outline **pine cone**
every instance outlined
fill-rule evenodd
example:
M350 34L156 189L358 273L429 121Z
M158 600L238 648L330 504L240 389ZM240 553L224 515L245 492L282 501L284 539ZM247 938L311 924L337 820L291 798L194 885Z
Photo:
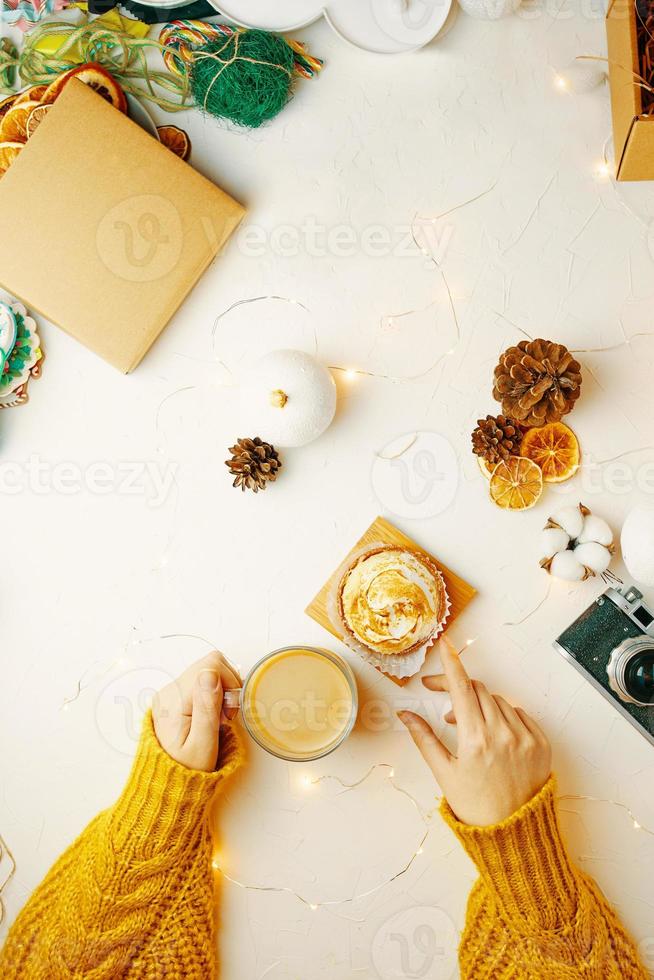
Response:
M484 459L489 465L494 465L511 455L519 455L519 448L521 440L521 434L516 423L503 415L495 416L487 415L485 419L478 419L476 428L472 434L472 440L473 452Z
M276 450L272 445L256 437L255 439L241 438L229 451L233 456L224 463L235 477L233 487L241 487L242 491L249 489L257 492L266 488L269 482L274 482L282 463Z
M505 351L495 369L493 395L501 403L504 414L525 425L533 427L560 420L562 416L570 412L580 394L582 378L580 365L565 346L541 339L530 341L523 341Z

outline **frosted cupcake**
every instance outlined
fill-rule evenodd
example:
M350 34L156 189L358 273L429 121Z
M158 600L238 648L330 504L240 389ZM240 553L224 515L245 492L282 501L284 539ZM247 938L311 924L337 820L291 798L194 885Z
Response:
M441 630L450 609L444 581L436 565L424 554L393 546L375 548L359 556L342 577L338 591L338 612L343 626L349 635L366 649L381 657L388 657L412 653L431 641Z

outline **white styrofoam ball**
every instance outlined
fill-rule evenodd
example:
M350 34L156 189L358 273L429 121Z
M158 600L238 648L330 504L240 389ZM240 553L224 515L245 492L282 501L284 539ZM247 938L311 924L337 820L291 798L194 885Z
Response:
M563 530L559 528L546 528L541 532L540 547L540 553L543 558L550 558L557 553L564 551L568 548L570 541L568 534Z
M576 559L583 565L597 575L601 575L609 566L611 559L611 554L608 548L594 541L590 541L582 544L578 544L573 553Z
M606 521L592 514L588 514L584 519L583 528L581 533L578 537L578 543L596 542L607 547L611 545L613 541L613 533L610 527Z
M459 0L459 4L466 14L479 19L492 20L496 20L516 12L522 0Z
M627 516L622 529L621 538L621 544L624 562L630 574L636 582L650 586L654 585L654 509L635 507Z
M241 412L244 420L251 428L253 436L258 436L278 447L299 447L311 442L323 433L331 423L335 414L337 398L335 382L329 370L309 354L298 350L277 350L263 356L251 369L240 386Z
M586 575L585 567L578 561L573 551L568 550L554 555L549 570L551 575L557 578L571 582L580 581L584 579Z
M584 518L578 506L569 506L563 508L551 517L551 520L558 524L572 539L577 539L583 530Z
M556 83L562 91L568 91L575 94L583 94L592 91L605 81L607 77L606 72L591 61L575 59L567 66L559 71L556 76Z

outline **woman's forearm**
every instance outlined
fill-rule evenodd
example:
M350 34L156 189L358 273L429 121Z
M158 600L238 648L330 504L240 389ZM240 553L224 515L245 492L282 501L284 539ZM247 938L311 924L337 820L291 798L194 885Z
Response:
M560 834L554 800L555 781L552 777L539 793L511 817L492 827L472 827L458 821L446 802L441 807L444 818L456 834L481 874L470 898L466 927L460 951L462 979L471 980L480 976L552 980L648 980L633 943L594 882L581 873L571 861ZM493 962L491 973L482 972Z
M130 779L121 797L113 807L98 816L55 864L18 917L0 954L0 976L5 980L61 980L68 977L108 980L146 977L156 963L159 972L194 980L207 980L215 975L215 936L211 836L208 818L212 800L226 777L238 764L239 752L234 733L225 728L221 738L221 761L219 771L209 773L189 769L172 760L161 748L154 733L152 718L148 713Z

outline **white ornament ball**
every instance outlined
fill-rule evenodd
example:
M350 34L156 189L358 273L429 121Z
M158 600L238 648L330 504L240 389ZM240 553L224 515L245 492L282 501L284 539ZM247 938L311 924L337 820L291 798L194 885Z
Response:
M636 582L649 586L654 585L654 509L636 507L630 511L623 525L621 536L621 544L624 562L631 576Z
M611 560L611 552L604 546L596 542L591 541L583 544L578 544L572 553L580 564L584 566L596 575L600 575L605 572L609 565Z
M568 534L560 528L546 528L541 532L540 551L542 558L548 559L557 553L564 551L568 548L570 541Z
M466 14L479 19L492 20L496 20L514 13L520 6L521 0L459 0L459 4Z
M550 574L557 578L567 581L573 582L582 581L586 575L586 571L584 567L575 556L574 551L566 550L554 555L550 567Z
M286 448L303 446L319 437L330 425L335 414L337 397L335 382L327 368L310 355L299 350L278 350L265 355L254 366L241 385L241 403L244 416L252 433L277 447Z
M584 517L579 507L569 506L552 515L551 520L560 526L568 535L572 539L577 539L582 531L584 523Z
M606 521L592 514L588 514L584 520L583 527L581 533L578 537L578 544L583 544L589 542L596 542L609 548L613 541L613 533L610 527Z
M595 89L605 81L607 76L605 71L589 60L575 60L557 74L556 81L559 88L563 91L567 91L576 94L585 94Z

